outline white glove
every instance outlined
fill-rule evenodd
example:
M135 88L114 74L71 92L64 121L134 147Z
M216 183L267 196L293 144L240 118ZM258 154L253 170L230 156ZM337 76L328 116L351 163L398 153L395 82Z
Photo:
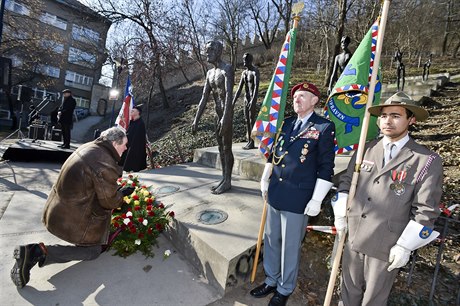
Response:
M391 264L387 269L388 272L392 271L393 269L400 268L404 266L408 263L410 257L411 251L397 244L391 248L389 256L389 263Z
M411 251L413 251L428 244L439 236L439 232L432 230L432 229L412 220L410 220L395 245L390 249L389 260L390 265L387 270L390 271L396 268L400 268L407 264L409 260L410 255Z
M320 213L322 201L329 191L330 189L333 185L333 183L322 179L317 179L316 182L313 194L311 199L308 203L304 211L304 214L310 216L316 216Z
M266 163L265 166L263 173L261 177L260 186L260 191L261 189L263 199L266 200L268 191L269 184L269 180L272 172L273 166L273 164L271 163Z
M348 194L340 192L338 192L331 201L332 209L333 207L334 217L334 224L336 228L337 232L339 232L339 234L346 232L347 228L347 223L346 214L347 206Z

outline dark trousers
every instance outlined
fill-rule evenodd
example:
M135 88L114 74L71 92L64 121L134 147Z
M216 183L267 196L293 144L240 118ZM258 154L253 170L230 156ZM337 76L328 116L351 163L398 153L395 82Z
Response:
M63 140L63 146L70 146L71 132L71 130L72 124L63 124L61 123L62 134Z
M100 245L92 246L84 246L62 245L49 245L51 246L46 246L47 250L47 255L45 260L42 266L57 263L64 263L76 260L84 261L93 260L99 257L101 253L102 248Z

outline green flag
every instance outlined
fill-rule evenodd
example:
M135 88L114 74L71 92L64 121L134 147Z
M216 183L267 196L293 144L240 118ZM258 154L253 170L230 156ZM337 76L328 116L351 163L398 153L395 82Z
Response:
M349 61L334 87L327 103L327 114L330 120L334 122L336 127L336 145L335 150L337 154L356 149L358 145L359 141L363 118L365 113L368 94L375 54L377 37L379 26L379 20L377 20L365 36ZM366 141L375 138L378 134L378 127L376 123L376 117L371 116ZM381 92L380 71L379 71L375 88L373 105L379 104Z

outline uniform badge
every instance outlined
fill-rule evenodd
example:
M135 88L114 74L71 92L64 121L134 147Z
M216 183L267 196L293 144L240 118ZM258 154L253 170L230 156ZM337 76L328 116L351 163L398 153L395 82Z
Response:
M394 183L390 184L390 189L394 191L397 196L400 196L405 193L405 188L403 182L405 179L407 175L407 171L402 171L392 170L391 173L391 177Z
M373 171L372 170L375 164L374 162L366 160L363 160L362 164L361 165L361 169L367 172Z
M419 233L419 237L423 239L427 239L431 234L433 230L430 228L426 226L424 226Z
M331 202L336 202L338 199L338 192L336 192L333 197L332 196Z

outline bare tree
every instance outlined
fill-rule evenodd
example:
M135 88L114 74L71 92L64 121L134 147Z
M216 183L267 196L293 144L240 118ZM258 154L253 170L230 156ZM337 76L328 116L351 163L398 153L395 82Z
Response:
M337 0L338 15L337 22L337 28L335 34L335 42L333 54L329 60L329 64L327 68L323 84L326 86L329 82L330 79L333 72L333 67L332 60L333 62L335 57L340 51L340 43L344 32L346 15L348 7L347 6L347 0Z
M62 44L62 39L58 33L54 31L44 31L40 29L42 9L43 4L37 0L24 0L18 10L14 12L7 9L5 10L2 43L0 47L0 53L4 56L11 58L13 61L13 85L35 83L44 87L55 84L58 79L54 77L49 77L49 67L59 67L63 61L63 57L59 56L59 48Z
M284 28L285 36L289 31L290 27L291 15L293 0L273 0L271 1L276 8L278 12L279 16L280 16L284 23L285 29Z
M203 59L202 54L203 44L205 41L204 37L206 37L206 21L209 17L208 15L200 13L202 6L197 3L193 0L183 0L180 9L179 13L183 15L185 18L184 26L186 30L182 33L192 34L185 36L189 38L188 43L190 47L194 59L200 64L204 77L206 77L207 69L207 65L205 60Z
M248 14L248 5L247 1L229 0L218 0L216 3L216 8L217 12L216 16L212 21L213 24L218 32L218 36L222 37L229 49L230 61L234 69L236 69L237 59L237 53L239 45L239 41L244 21Z
M130 22L138 28L132 34L137 34L138 42L142 41L141 47L149 58L144 62L149 65L149 68L152 84L157 80L164 108L170 108L163 83L163 53L161 41L159 39L160 33L165 30L169 22L169 15L170 9L160 0L133 0L129 2L123 2L112 0L97 0L97 2L93 7L93 9L115 23Z
M254 21L256 25L256 29L260 36L264 45L267 50L271 49L274 40L275 40L277 31L279 30L279 25L282 19L280 14L278 14L276 9L272 3L258 0L253 0L249 5L251 12L251 17Z

